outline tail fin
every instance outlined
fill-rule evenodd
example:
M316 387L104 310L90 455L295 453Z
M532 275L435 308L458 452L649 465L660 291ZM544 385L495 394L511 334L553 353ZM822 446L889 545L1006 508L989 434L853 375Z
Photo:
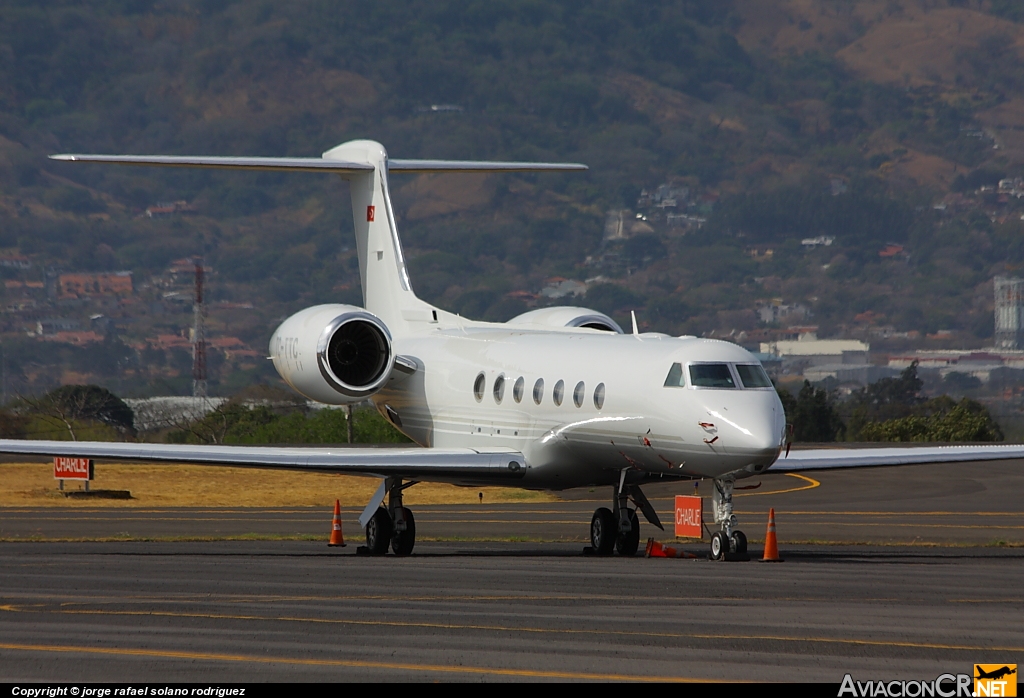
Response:
M351 200L365 307L383 320L394 334L406 334L418 323L437 323L438 310L414 296L391 204L388 182L389 171L408 173L441 172L507 172L585 170L587 166L571 163L483 162L432 160L388 160L387 152L379 142L359 140L345 143L325 152L320 158L287 158L188 156L85 155L70 154L49 156L56 160L91 163L279 171L294 171L336 173L350 182Z
M323 159L347 162L364 162L373 166L373 170L364 172L348 172L342 175L349 183L364 302L366 309L381 318L393 333L400 334L409 322L437 322L436 310L416 297L412 288L397 228L388 185L388 169L387 154L383 146L373 141L351 141L323 153Z

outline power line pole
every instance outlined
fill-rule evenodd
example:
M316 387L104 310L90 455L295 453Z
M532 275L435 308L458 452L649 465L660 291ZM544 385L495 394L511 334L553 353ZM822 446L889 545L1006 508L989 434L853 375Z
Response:
M208 395L207 390L207 375L205 325L204 270L202 257L195 257L194 261L195 269L195 293L193 309L193 367L192 371L193 379L193 397L199 400L205 401Z

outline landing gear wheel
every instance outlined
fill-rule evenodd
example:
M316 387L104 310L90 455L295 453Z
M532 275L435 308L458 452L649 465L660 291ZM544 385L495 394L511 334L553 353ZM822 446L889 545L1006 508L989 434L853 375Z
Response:
M730 547L733 552L740 555L746 554L747 550L747 540L745 534L741 531L736 530L731 533L730 540Z
M630 511L630 531L627 533L619 533L616 539L615 546L617 553L623 556L632 557L636 555L639 546L640 534L640 524L635 511Z
M724 532L718 531L712 535L711 542L711 560L719 560L723 559L725 554L729 548L729 542Z
M385 555L392 538L393 530L393 523L390 515L386 509L378 508L368 522L365 530L366 536L366 546L371 555Z
M412 512L407 508L403 507L402 510L407 527L405 531L396 531L391 541L391 546L394 553L399 556L403 556L411 554L415 541L415 521Z
M593 516L591 526L591 543L595 554L605 556L611 554L615 546L616 539L618 535L616 518L610 510L602 507L597 509Z

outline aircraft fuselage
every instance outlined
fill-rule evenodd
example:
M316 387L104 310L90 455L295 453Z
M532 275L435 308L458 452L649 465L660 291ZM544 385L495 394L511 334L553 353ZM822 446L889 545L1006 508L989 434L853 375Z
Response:
M556 489L617 483L624 468L631 483L661 478L719 477L732 472L738 478L763 472L777 459L784 440L785 415L773 387L743 388L734 367L759 365L756 359L741 347L722 341L654 335L626 335L589 330L543 332L493 325L435 330L423 336L395 338L395 353L415 360L419 368L409 379L391 384L371 398L381 412L413 440L425 446L515 450L524 453L529 467L521 485L528 488ZM695 363L730 366L736 388L695 387L687 377L687 368ZM664 385L674 363L681 366L684 385Z

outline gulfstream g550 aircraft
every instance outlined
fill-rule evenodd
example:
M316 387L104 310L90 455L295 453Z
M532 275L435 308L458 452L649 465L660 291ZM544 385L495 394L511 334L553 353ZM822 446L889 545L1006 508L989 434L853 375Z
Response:
M641 488L646 482L706 478L714 480L712 558L747 549L733 512L732 493L736 480L773 471L1023 457L1024 448L1015 446L800 451L777 463L786 440L786 418L774 388L755 357L733 343L652 333L627 334L607 315L578 307L534 309L503 324L469 321L424 302L414 294L406 267L387 184L391 173L584 170L579 164L390 160L380 143L354 140L325 152L321 158L286 158L56 155L54 159L74 162L334 173L349 181L365 308L335 304L310 307L285 320L270 338L270 356L283 379L298 392L314 400L337 405L370 399L387 419L421 447L388 449L245 447L0 440L0 452L357 473L381 477L381 485L360 517L370 552L410 554L415 542L415 517L402 503L403 490L421 481L557 490L585 486L609 486L609 506L596 509L591 524L592 547L599 554L635 554L641 536L637 508L654 526L662 526Z

